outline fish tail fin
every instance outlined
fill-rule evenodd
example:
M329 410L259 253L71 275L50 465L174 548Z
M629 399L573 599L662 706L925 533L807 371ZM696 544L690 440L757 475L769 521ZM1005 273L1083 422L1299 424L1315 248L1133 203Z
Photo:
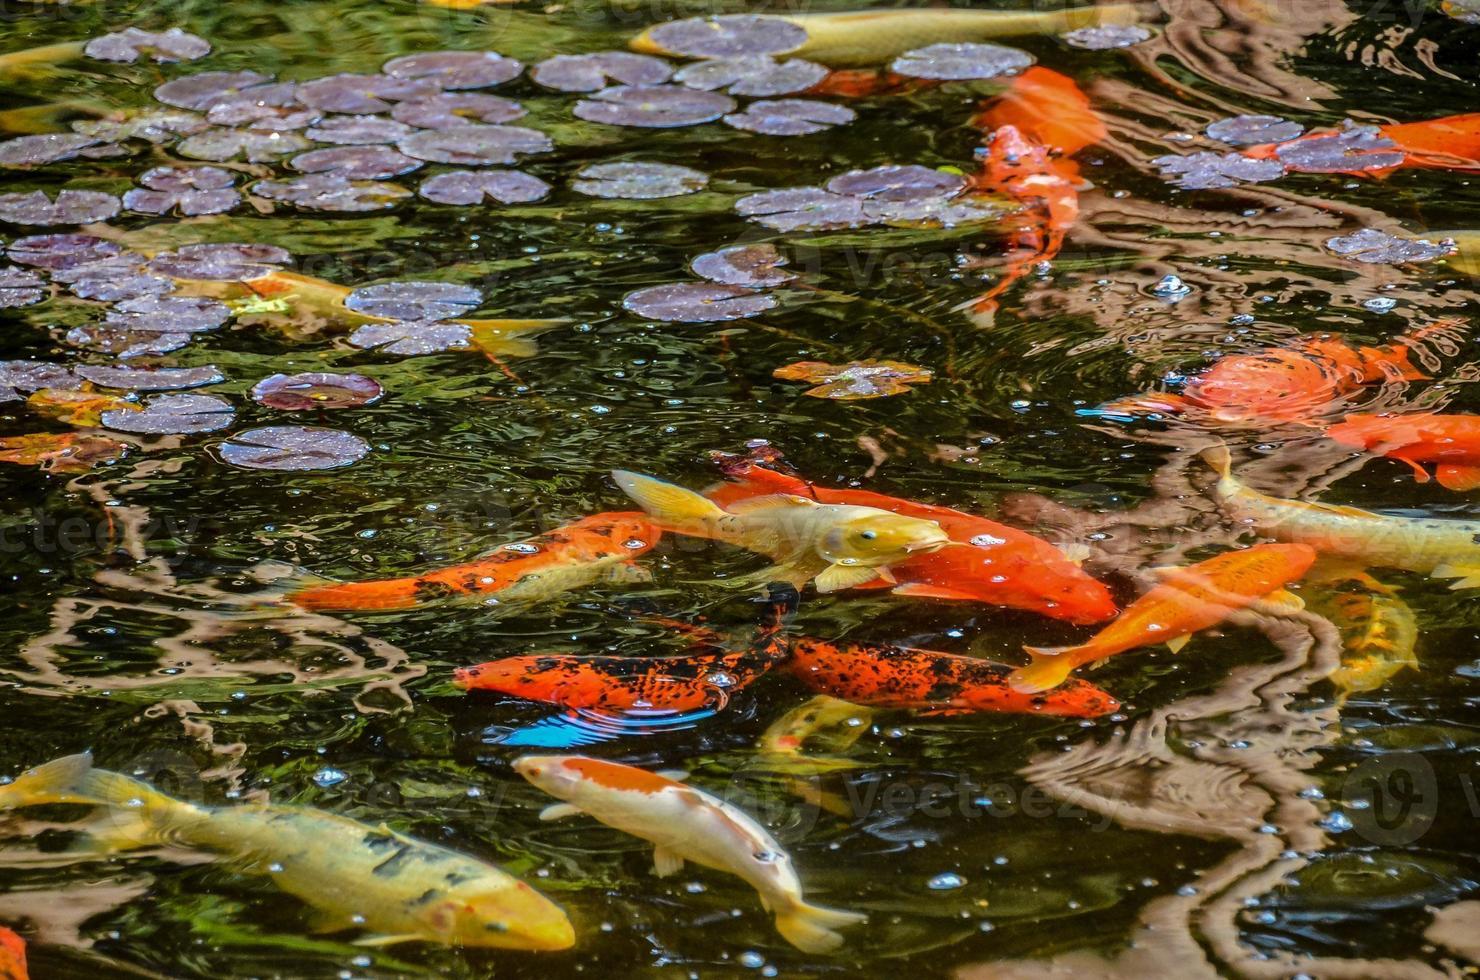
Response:
M725 512L715 504L699 494L671 483L628 471L614 469L612 476L618 487L653 517L681 524L706 523L725 516Z
M92 802L80 796L79 785L92 768L92 755L86 752L60 758L27 771L10 783L0 787L0 810L46 804L76 802Z
M815 906L799 899L788 907L777 911L775 922L776 928L787 941L800 950L810 953L823 953L835 950L843 945L844 938L835 930L867 922L867 915Z
M1232 463L1231 455L1226 445L1220 442L1201 451L1200 455L1204 462L1214 469L1221 479L1230 479Z
M90 768L77 783L83 800L107 808L103 813L85 826L89 847L106 852L121 851L170 843L172 839L168 829L179 815L194 808L155 789L146 783L123 774Z
M1070 648L1044 648L1024 647L1033 659L1030 664L1013 671L1007 679L1012 688L1020 693L1037 694L1056 688L1066 681L1074 665L1071 659L1062 655Z
M418 604L418 579L412 577L360 582L346 582L306 573L285 581L280 596L282 601L313 611L345 610L374 611L412 608Z

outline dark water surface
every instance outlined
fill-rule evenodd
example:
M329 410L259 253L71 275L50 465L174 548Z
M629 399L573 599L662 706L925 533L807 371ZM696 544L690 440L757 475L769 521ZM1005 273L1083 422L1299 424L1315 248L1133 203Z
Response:
M1405 168L1384 179L1304 174L1224 191L1178 191L1148 161L1165 153L1222 148L1198 135L1207 123L1239 113L1275 113L1310 127L1426 119L1475 109L1480 31L1429 7L1329 0L1162 0L1153 40L1121 51L1076 51L1051 36L1008 39L1086 90L1111 135L1077 156L1092 185L1060 257L1007 292L990 328L953 310L984 287L958 257L1001 253L996 228L772 233L733 214L737 197L891 162L974 170L973 107L999 84L950 85L855 101L856 123L790 140L743 134L717 123L674 130L617 129L574 120L571 97L518 80L498 88L557 146L519 165L556 188L540 203L452 208L416 199L362 216L242 208L192 221L126 213L108 223L139 249L239 240L287 248L295 270L351 287L394 278L461 282L483 291L482 317L567 318L497 363L472 350L402 358L352 349L333 322L274 329L239 306L234 323L152 363L219 366L235 423L209 435L147 437L123 460L77 476L4 466L0 517L0 773L91 747L100 762L207 804L251 797L316 806L492 859L568 908L579 939L568 953L468 952L417 944L365 951L347 934L313 935L308 908L263 880L167 851L100 860L67 852L68 834L33 813L8 817L0 858L0 918L30 938L33 976L299 977L858 976L1036 975L1025 961L1061 957L1084 975L1429 976L1453 969L1453 955L1423 938L1434 911L1480 891L1475 828L1477 627L1473 596L1411 574L1380 573L1417 615L1419 667L1344 701L1302 665L1310 634L1275 622L1198 635L1180 655L1143 649L1089 675L1125 703L1121 713L1092 722L1003 714L926 718L884 711L815 787L845 801L845 815L819 809L756 760L755 739L810 695L783 671L763 678L716 716L583 750L649 768L677 768L768 821L818 902L869 913L837 956L810 956L787 946L739 879L701 869L656 879L647 845L584 820L541 824L545 796L512 773L510 733L548 719L552 709L512 699L466 696L449 682L455 667L532 651L682 653L683 639L635 610L749 630L757 608L715 580L762 567L752 554L670 540L650 561L654 583L590 588L524 611L469 605L377 614L243 616L264 561L345 580L392 577L459 560L593 512L629 507L605 474L623 466L698 488L717 479L706 454L765 439L811 480L959 507L1096 549L1086 566L1128 601L1142 569L1194 560L1236 540L1211 508L1187 432L1075 414L1211 362L1324 330L1374 344L1447 315L1473 316L1474 283L1443 265L1359 265L1330 252L1324 240L1366 226L1411 236L1480 226L1480 202L1466 173ZM0 29L5 51L88 38L127 26L185 28L215 45L209 57L183 66L76 61L0 78L9 136L146 106L157 83L195 71L250 69L292 80L377 69L388 58L413 51L489 48L522 60L620 47L649 22L743 8L577 1L453 10L397 0L5 5ZM894 641L1022 663L1021 645L1061 645L1089 632L1023 612L857 593L805 597L795 628L831 639ZM1402 463L1357 460L1307 427L1229 433L1256 452L1263 490L1417 514L1479 518L1471 497L1416 483ZM690 278L688 260L721 244L773 241L804 279L769 313L723 324L656 323L622 310L626 292ZM359 434L372 450L349 468L291 474L234 467L218 451L227 434L264 424L319 423ZM927 366L936 380L898 397L849 403L809 398L771 372L798 359L844 362L871 356ZM253 403L249 389L270 373L349 369L380 381L386 397L358 410L291 416ZM62 295L4 314L0 357L103 364L112 358L60 344L67 327L98 320L101 307ZM711 175L707 191L655 201L597 201L566 186L583 164L637 159L686 165ZM143 147L130 156L7 172L7 191L68 187L120 192L171 152ZM1443 380L1361 396L1474 411L1475 346L1464 332L1428 369ZM15 402L0 405L0 435L66 430ZM1155 291L1168 274L1190 287L1179 299ZM5 240L48 229L5 226Z

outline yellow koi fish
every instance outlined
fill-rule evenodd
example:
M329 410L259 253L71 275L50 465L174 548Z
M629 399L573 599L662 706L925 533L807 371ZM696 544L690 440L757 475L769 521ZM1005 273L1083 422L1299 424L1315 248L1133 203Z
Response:
M1322 554L1354 560L1363 565L1406 569L1439 578L1457 578L1451 589L1480 588L1480 521L1414 518L1385 515L1350 507L1275 498L1246 487L1232 476L1229 452L1222 446L1203 452L1203 457L1220 475L1214 493L1231 517L1278 541L1308 544Z
M1416 618L1411 608L1397 596L1388 592L1342 591L1324 595L1311 604L1311 609L1331 620L1341 635L1343 650L1341 665L1328 678L1336 687L1343 703L1351 694L1378 690L1402 670L1419 668L1416 649L1419 630Z
M1134 4L1112 4L1051 11L1025 11L931 8L847 12L762 15L764 19L784 21L803 28L808 36L792 50L773 52L774 57L800 57L834 67L879 65L909 51L936 43L985 41L1005 37L1059 34L1088 26L1134 24L1145 18ZM651 55L680 57L684 55L668 50L653 34L664 25L654 25L628 43L633 50Z
M864 584L878 578L894 581L888 567L913 555L933 552L952 542L937 522L901 515L871 507L821 503L799 495L777 494L734 501L725 509L697 493L657 479L621 470L612 472L617 485L664 528L677 533L723 541L770 557L778 563L766 573L768 581L785 581L800 589L813 579L819 592L831 592Z
M841 947L844 938L834 930L867 921L865 915L808 905L789 856L766 830L746 814L724 801L678 781L642 769L581 756L525 756L514 761L513 768L534 785L565 802L548 807L540 816L548 820L584 813L609 826L655 844L655 872L662 878L680 871L685 860L739 876L758 891L763 906L774 914L776 928L787 941L805 952L822 953Z
M107 808L106 818L88 826L89 836L104 850L124 850L170 843L219 854L237 861L244 872L270 877L278 887L318 909L325 930L360 928L373 933L358 943L372 947L416 940L457 946L559 951L574 945L574 930L564 912L533 888L491 865L439 846L311 808L276 805L245 805L209 809L176 800L131 777L93 768L90 754L69 756L28 771L0 790L0 809L57 803L78 803Z

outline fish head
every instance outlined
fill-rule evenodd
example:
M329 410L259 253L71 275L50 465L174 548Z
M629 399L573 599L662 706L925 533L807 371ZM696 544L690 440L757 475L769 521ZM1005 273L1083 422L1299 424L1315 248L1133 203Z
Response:
M913 554L922 554L936 551L950 543L950 538L937 522L881 511L873 511L832 523L821 535L817 545L817 552L829 561L837 564L873 567L900 561Z
M575 937L573 926L562 909L526 883L511 878L507 883L494 884L484 890L450 896L432 905L427 912L428 920L434 932L449 945L550 951L567 949L574 945Z
M582 784L585 777L579 770L566 764L573 757L557 755L525 755L512 762L513 769L533 785L560 799L570 799Z

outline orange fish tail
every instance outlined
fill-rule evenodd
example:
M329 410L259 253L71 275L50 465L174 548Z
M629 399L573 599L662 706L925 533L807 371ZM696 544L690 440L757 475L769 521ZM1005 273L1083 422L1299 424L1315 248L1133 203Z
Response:
M1066 655L1071 648L1044 648L1024 647L1025 651L1034 659L1031 664L1013 671L1007 679L1013 690L1027 694L1037 694L1057 688L1065 682L1075 665L1072 658Z

